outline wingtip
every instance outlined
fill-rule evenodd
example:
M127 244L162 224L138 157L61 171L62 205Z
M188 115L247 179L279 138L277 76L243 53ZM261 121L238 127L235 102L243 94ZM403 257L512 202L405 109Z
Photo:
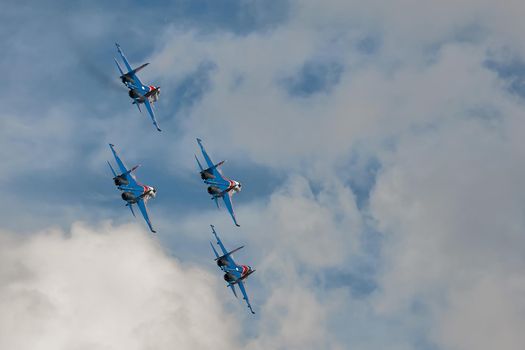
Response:
M196 139L198 143L202 142L203 141L199 138L196 138Z
M235 225L238 227L240 227L240 225L236 223Z

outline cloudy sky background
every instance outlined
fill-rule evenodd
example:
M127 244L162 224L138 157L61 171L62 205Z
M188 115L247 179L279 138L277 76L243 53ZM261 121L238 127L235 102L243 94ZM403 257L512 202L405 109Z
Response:
M524 120L525 72L524 6L519 1L335 1L180 0L167 2L155 1L131 6L126 2L23 1L3 7L0 16L0 71L4 80L0 117L0 189L3 194L0 234L0 349L232 349L386 349L459 350L523 349L525 316L525 233L525 163ZM111 159L108 142L116 144L128 165L141 163L138 179L159 189L158 197L150 203L150 213L159 235L151 237L142 221L133 219L113 187L105 160ZM214 160L228 159L223 171L243 183L243 191L234 197L240 228L235 228L226 212L216 210L199 180L193 156L198 150L194 137L201 137ZM119 42L133 65L150 62L140 78L163 88L156 111L162 134L132 106L114 68L115 41ZM236 259L258 269L247 282L255 317L226 288L211 258L209 224L215 224L227 246L246 245Z

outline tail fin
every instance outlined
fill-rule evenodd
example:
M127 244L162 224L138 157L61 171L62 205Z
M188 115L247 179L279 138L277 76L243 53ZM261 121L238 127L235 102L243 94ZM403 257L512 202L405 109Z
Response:
M132 102L133 105L134 103L137 107L140 113L142 113L140 106L140 104L137 99L133 99L135 100Z
M214 247L211 241L210 244L215 255L217 259L215 260L219 259L219 257L218 253Z
M115 57L114 60L116 64L121 76L124 76L124 73L120 66L120 65L116 59Z
M230 287L235 297L238 298L237 294L236 293L235 286L233 284L229 284L228 287Z
M115 178L116 176L117 178L117 175L115 171L109 161L107 162Z
M202 173L202 171L204 171L203 167L202 166L196 155L194 155L199 167Z
M134 212L132 204L129 203L125 205L128 206L130 209L133 216L136 217L136 216Z

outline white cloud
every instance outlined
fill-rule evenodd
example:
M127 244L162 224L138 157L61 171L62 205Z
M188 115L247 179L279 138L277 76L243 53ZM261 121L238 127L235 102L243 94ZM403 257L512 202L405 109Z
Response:
M246 260L258 270L247 286L258 313L256 324L244 334L230 314L222 324L217 315L223 310L218 300L229 293L212 287L220 283L200 269L170 260L132 227L92 229L78 226L66 240L58 232L18 241L4 237L1 272L7 282L0 287L4 307L21 320L15 324L1 316L6 341L5 348L30 348L38 339L44 347L71 347L73 336L85 347L112 346L117 335L132 349L142 344L166 347L173 343L205 348L212 343L193 344L205 335L219 348L238 340L249 348L336 348L343 337L345 347L380 348L385 343L372 337L388 339L389 348L416 349L421 338L450 349L517 348L524 342L518 326L523 324L523 305L515 301L523 290L522 217L525 195L520 186L525 170L520 164L524 156L522 103L507 93L504 83L483 65L488 54L507 46L513 52L524 54L522 3L515 0L504 4L487 1L404 1L400 2L314 1L293 2L288 23L264 31L241 35L219 32L204 34L169 28L157 37L148 70L167 92L203 61L213 61L218 67L210 74L211 90L185 115L170 116L164 100L159 103L159 121L175 120L163 135L149 133L147 117L125 106L127 96L104 107L118 112L103 120L89 122L90 112L71 120L45 110L37 127L10 119L2 133L3 181L34 170L46 171L67 165L78 156L68 145L75 142L101 142L100 147L84 161L95 169L107 158L107 141L116 142L125 152L126 160L149 158L164 163L168 175L194 171L195 136L205 139L213 156L263 165L286 175L286 181L266 197L249 203L235 202L242 229L234 230L226 212L197 211L182 218L170 208L154 208L155 219L170 244L201 242L208 239L204 233L208 222L216 224L229 244L247 240ZM369 254L358 242L364 230L364 214L386 235L378 255L372 257L381 268L376 295L359 300L338 290L337 297L315 284L315 278L326 269L345 269L355 256ZM339 63L345 72L333 90L307 98L291 97L279 81L298 72L304 63L319 60ZM382 163L369 208L359 211L347 182L356 176L343 167L352 153L364 150ZM335 320L358 324L364 332L347 337L343 329L329 329ZM85 209L83 203L70 206L56 221L69 221ZM369 36L378 40L373 53L360 52L357 45ZM110 22L104 20L94 36L111 30ZM31 71L25 82L48 76L52 70L41 76ZM5 198L21 197L20 193L5 188ZM97 141L81 136L91 127ZM359 316L340 316L341 308L350 315L356 309ZM27 166L44 158L47 162L38 166ZM191 281L194 289L180 281Z
M507 281L495 278L512 270L523 271L525 265L521 257L524 193L516 188L524 174L520 160L523 155L521 105L505 91L501 81L483 65L488 52L512 43L512 48L519 52L523 43L515 41L510 28L523 25L517 11L522 5L503 6L495 3L466 1L454 2L351 3L334 1L329 3L297 3L290 22L272 31L244 36L225 35L206 37L171 32L161 53L165 65L175 64L177 56L190 65L203 59L212 59L219 66L213 77L214 88L193 111L184 126L187 135L198 134L222 148L221 153L238 154L255 162L291 173L300 172L308 181L325 182L321 192L326 201L311 196L298 181L285 190L277 190L265 205L255 204L250 208L238 208L238 215L246 220L250 232L257 232L255 240L274 238L274 245L264 247L268 266L284 255L293 267L301 263L309 267L332 267L345 262L355 253L351 248L355 242L342 234L342 226L352 226L350 219L338 228L335 212L344 195L353 204L355 199L342 182L351 177L338 167L360 143L382 161L382 168L371 202L371 214L381 231L387 233L378 265L382 267L377 294L373 301L378 318L407 321L406 333L451 348L470 349L469 336L476 332L478 324L464 321L478 316L484 304L491 304L490 296L513 296L519 288L506 288ZM295 72L304 62L324 55L331 57L345 67L344 75L331 94L316 95L308 99L290 98L277 79ZM523 322L523 314L510 311L509 305L496 303L486 309L498 313L498 322L491 322L492 336L513 349L521 338L516 328L503 325ZM380 36L378 52L368 55L357 52L355 45L366 35ZM503 286L490 291L479 277L485 273ZM417 339L402 338L395 346L417 347ZM351 205L341 214L352 217L356 211ZM424 327L410 323L414 319L425 318ZM249 225L254 222L264 227L274 235ZM503 342L504 328L513 341ZM491 346L481 338L478 345ZM239 85L231 84L240 75Z
M437 311L439 326L433 333L447 347L453 349L496 349L517 350L522 349L525 342L525 337L522 326L525 319L525 305L522 296L525 291L525 280L522 271L516 272L494 270L490 268L480 274L473 283L466 283L460 287L451 290L448 299L449 305L446 309Z
M201 349L225 349L234 346L233 340L238 336L236 322L230 313L225 311L217 298L216 277L197 267L185 265L167 256L153 239L134 225L115 227L105 225L95 228L76 223L69 234L53 230L21 238L3 232L1 236L0 293L1 312L0 317L0 347L7 349L142 349L150 348L166 349L175 347Z
M297 267L287 259L280 264L263 262L254 268L258 270L246 285L257 315L252 318L241 299L236 300L225 287L218 271L212 274L192 264L184 264L166 255L156 240L136 225L114 226L106 223L95 228L77 222L68 233L53 229L21 237L5 232L0 233L1 246L0 251L0 347L14 349L110 349L183 348L206 349L210 348L225 349L235 348L258 349L273 347L312 349L322 347L335 348L337 340L332 338L327 323L329 310L312 289L309 281L299 277ZM268 298L257 298L259 294L253 285L272 290ZM235 308L222 307L224 300ZM211 259L206 260L211 269L215 268ZM246 331L249 336L240 337ZM240 323L244 318L246 325Z
M520 329L509 325L522 324L525 320L522 304L512 297L522 290L524 281L520 274L525 268L525 261L521 252L525 241L522 234L525 193L521 187L516 185L525 174L525 167L515 162L519 155L512 147L505 128L490 127L490 121L471 119L466 121L454 122L405 139L394 152L385 170L379 177L372 199L372 211L381 229L389 235L385 245L384 268L381 281L382 291L377 297L376 308L385 313L407 312L415 302L425 305L429 312L428 317L435 318L437 331L432 332L437 342L455 349L493 349L496 343L507 349L519 349L523 343ZM508 119L518 118L518 115L506 115Z

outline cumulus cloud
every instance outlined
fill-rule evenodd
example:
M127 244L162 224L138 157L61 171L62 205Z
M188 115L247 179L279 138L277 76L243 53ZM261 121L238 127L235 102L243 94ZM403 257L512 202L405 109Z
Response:
M261 269L246 283L257 313L256 318L250 315L240 300L236 300L225 287L219 273L191 264L186 264L167 255L157 241L135 225L114 226L107 223L94 227L76 222L68 233L53 228L21 237L5 231L0 233L0 305L3 311L0 317L0 344L1 348L36 349L160 349L177 347L201 349L215 348L220 349L243 348L249 349L278 348L334 348L337 344L327 325L329 310L308 282L296 276L298 267L289 261L278 265L274 261L261 263ZM268 298L255 298L254 284L272 291ZM208 267L216 269L210 257ZM260 276L264 279L258 282L251 282ZM241 325L244 318L248 324ZM235 304L231 308L224 304Z
M385 170L379 177L371 201L372 212L381 230L389 234L385 248L385 264L381 283L383 290L376 301L378 310L388 313L412 308L415 301L429 310L428 317L436 317L436 331L431 331L437 342L455 349L491 349L499 343L504 349L519 349L523 343L521 332L511 325L523 323L525 319L522 303L511 296L522 290L524 281L522 274L525 264L521 251L525 242L522 235L525 192L516 185L524 174L525 168L516 162L519 152L512 148L506 132L490 126L490 120L469 120L448 125L408 138L400 144Z
M76 223L68 233L57 230L49 230L21 238L5 232L1 232L0 302L2 310L0 317L0 347L7 349L170 349L174 347L202 349L216 348L221 349L231 348L237 335L234 318L223 309L216 292L215 276L198 267L185 265L166 255L156 241L135 226L113 227L107 223L96 228Z

